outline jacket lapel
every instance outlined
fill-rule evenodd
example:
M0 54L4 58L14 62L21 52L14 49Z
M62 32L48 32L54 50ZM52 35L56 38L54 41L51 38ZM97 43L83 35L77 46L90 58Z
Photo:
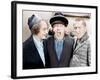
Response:
M54 57L55 57L57 62L58 62L57 54L55 48L55 41L53 40L55 40L53 36L52 40L53 39L51 44L52 46Z
M45 60L45 65L46 67L50 67L50 60L49 55L47 51L47 48L46 41L43 41L44 52Z
M73 52L74 53L85 44L86 44L87 40L85 41L84 42L79 44L79 46L78 44Z
M79 43L74 50L75 51L79 48L81 47L79 46L83 45ZM75 42L75 44L76 44L76 43Z
M62 63L64 60L66 56L66 50L67 48L65 40L63 44L64 45L63 48L62 53L60 57L60 62Z
M77 51L78 49L84 45L89 38L89 37L87 33L87 31L80 40L79 44L77 45L73 52L73 53ZM76 41L75 45L77 43Z
M35 55L37 55L40 60L40 63L41 61L43 65L43 62L41 58L37 49L35 45L33 37L31 35L30 39L31 43L30 41L31 45L31 47L34 54L35 51Z
M67 54L69 48L67 40L64 40L63 46L64 44L62 52L60 59L60 63L64 63L65 60L68 55Z
M55 49L54 37L51 37L48 42L49 43L48 47L49 55L50 55L51 67L53 64L53 68L54 67L58 65L58 60Z

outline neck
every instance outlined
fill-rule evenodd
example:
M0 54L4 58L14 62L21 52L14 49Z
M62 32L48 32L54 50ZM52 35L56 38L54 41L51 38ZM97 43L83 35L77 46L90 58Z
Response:
M59 40L63 40L64 39L64 35L60 36L56 36L55 34L55 37L54 35L55 39Z
M37 40L41 42L43 40L37 35L33 35Z

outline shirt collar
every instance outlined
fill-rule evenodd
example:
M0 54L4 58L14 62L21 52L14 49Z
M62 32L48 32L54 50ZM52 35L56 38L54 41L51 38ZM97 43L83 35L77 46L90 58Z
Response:
M38 42L42 42L44 41L37 36L38 35L33 35L33 38Z
M35 43L36 46L38 47L43 46L43 40L39 39L38 36L34 35L33 34L33 39Z
M54 41L64 41L65 37L62 39L53 38L56 40Z

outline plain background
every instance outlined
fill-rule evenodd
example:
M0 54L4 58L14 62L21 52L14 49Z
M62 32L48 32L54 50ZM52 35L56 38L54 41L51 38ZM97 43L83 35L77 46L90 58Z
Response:
M10 78L11 74L11 1L13 0L1 0L0 3L0 80L11 80L11 76ZM98 6L98 10L99 10L100 4L100 0L31 0L29 1L38 2L43 2L54 3L69 4L87 5L91 5ZM100 69L98 68L98 74L81 75L68 76L54 77L47 77L43 78L41 79L44 80L100 80ZM100 39L99 33L100 34L99 28L100 24L98 23L98 66L99 68L100 66L99 62L100 60L100 55L99 53L100 51L99 47L100 47L99 43ZM27 80L42 80L40 79L42 78L34 78L30 79L24 79ZM100 21L100 16L98 16L98 22ZM98 14L100 14L100 11L98 11ZM21 0L24 1L28 1L26 0ZM21 78L20 80L22 80Z

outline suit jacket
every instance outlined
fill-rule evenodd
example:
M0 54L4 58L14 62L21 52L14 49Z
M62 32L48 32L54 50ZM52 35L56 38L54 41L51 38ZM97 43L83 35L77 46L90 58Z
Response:
M33 37L31 36L30 38L26 40L23 44L23 69L31 69L42 68L49 67L49 57L47 53L45 41L44 44L44 49L45 63L45 67L44 65L41 58L40 57L40 56L36 47L34 43Z
M86 32L85 35L80 39L79 43L74 50L72 59L70 65L72 67L76 67L85 66L89 66L90 64L90 59L91 61L90 57L91 59L90 53L91 55L90 44L89 37Z
M68 36L66 36L64 40L63 50L62 51L61 55L60 60L58 60L55 49L54 45L55 47L54 38L55 37L52 37L48 38L47 43L47 48L50 58L50 66L53 67L68 67L70 62L70 60L72 56L73 52L73 48L74 40Z

